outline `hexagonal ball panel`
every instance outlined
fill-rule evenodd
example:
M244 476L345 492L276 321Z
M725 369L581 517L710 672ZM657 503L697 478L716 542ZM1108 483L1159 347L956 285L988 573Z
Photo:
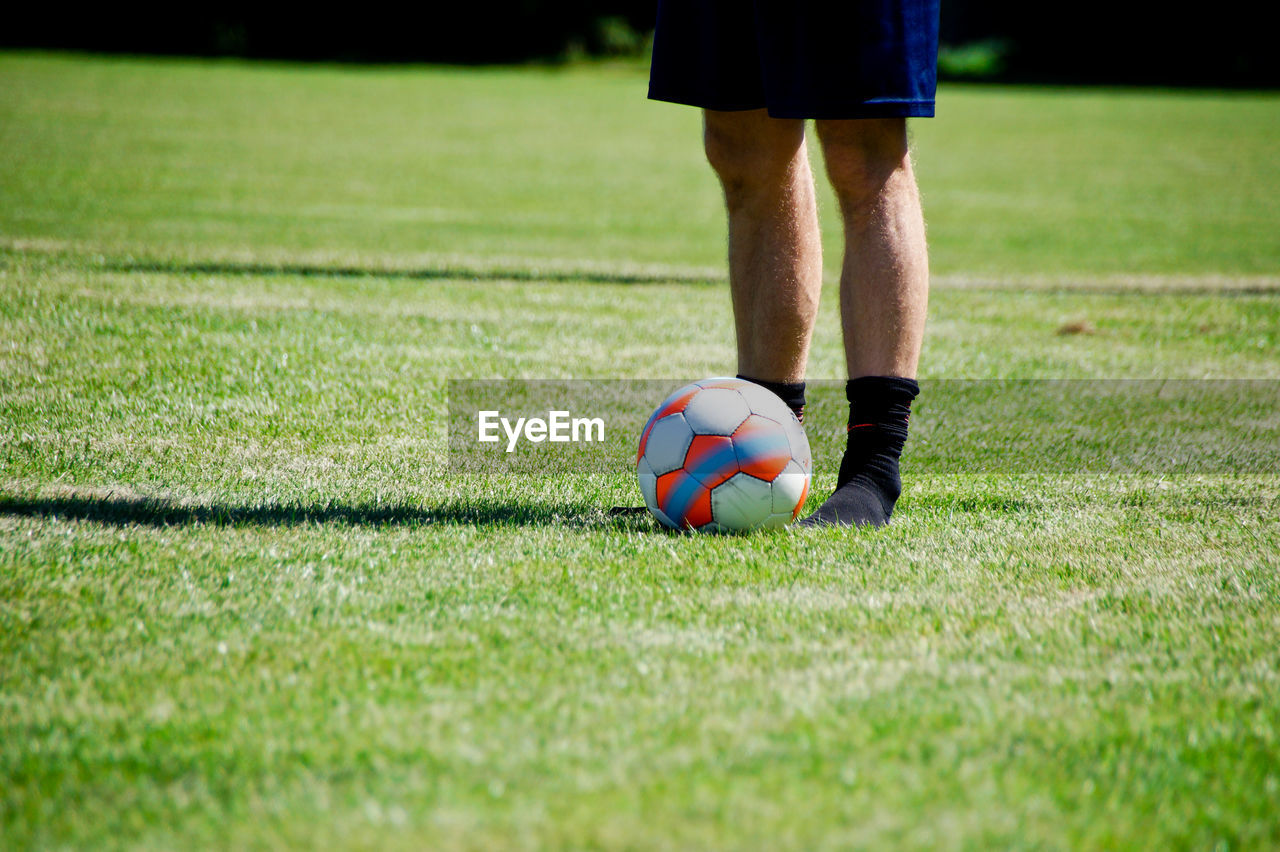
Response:
M709 388L698 393L686 406L684 416L695 433L705 435L731 435L751 413L746 401L738 391L724 388Z
M804 426L793 418L790 422L784 423L784 430L787 434L792 456L808 474L812 472L812 458L810 446Z
M740 392L748 404L752 413L763 416L780 423L797 422L794 414L782 399L772 392L759 385L749 382L745 382Z
M659 420L653 425L647 440L643 460L647 460L651 470L657 476L679 469L683 465L685 456L694 436L683 414L673 414Z
M637 463L637 480L646 506L652 511L657 509L656 488L656 475L653 471L647 459L643 458Z
M739 473L715 488L711 493L712 518L721 528L739 531L749 530L763 524L773 513L772 487L770 483L745 474Z
M793 515L796 508L807 496L810 483L810 474L799 465L796 461L792 459L772 483L772 512L776 514L786 514L789 520Z

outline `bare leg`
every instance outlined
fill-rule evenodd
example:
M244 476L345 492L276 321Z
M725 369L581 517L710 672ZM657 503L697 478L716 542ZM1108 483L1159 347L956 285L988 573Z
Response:
M764 110L730 112L704 111L704 137L706 153L723 186L729 222L729 267L740 374L773 382L802 382L821 288L821 246L812 176L807 155L803 120L771 119Z
M872 376L916 377L925 323L928 289L928 266L924 220L908 150L905 119L818 121L817 126L829 175L842 211L846 247L841 276L841 316L849 378Z

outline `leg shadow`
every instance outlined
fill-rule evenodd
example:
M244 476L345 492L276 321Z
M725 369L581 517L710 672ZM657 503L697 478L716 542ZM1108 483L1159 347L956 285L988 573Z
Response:
M259 504L187 503L161 497L108 495L104 496L0 497L0 516L84 521L116 526L176 527L201 525L234 527L243 526L283 527L332 524L367 527L447 525L511 527L561 525L583 528L629 528L636 523L633 519L609 517L603 507L582 503L538 503L479 500L430 506L409 503L269 502Z

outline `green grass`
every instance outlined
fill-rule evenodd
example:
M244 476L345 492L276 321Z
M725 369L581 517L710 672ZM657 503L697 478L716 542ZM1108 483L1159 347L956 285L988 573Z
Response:
M482 477L451 475L443 452L450 378L692 378L733 368L719 196L698 151L696 113L643 101L643 75L624 67L553 71L325 68L0 54L0 847L666 848L1273 848L1280 843L1280 480L1276 475L940 472L909 464L901 509L886 531L708 537L664 534L645 518L609 518L604 508L639 499L630 475ZM913 125L937 274L924 359L924 379L1280 379L1280 171L1273 159L1280 104L1274 95L944 88L938 119ZM841 378L834 290L823 304L811 374ZM835 459L821 457L817 492L830 487ZM1117 436L1129 431L1124 411L1107 410Z
M721 266L723 217L713 177L701 158L698 113L644 100L646 78L634 69L508 70L337 69L192 62L99 61L10 55L3 58L0 100L0 232L149 257L211 259L315 256L407 264L451 259L471 265L525 268L535 263ZM1275 141L1280 134L1280 95L944 88L937 119L913 125L936 271L944 274L1057 277L1077 274L1274 275L1280 264ZM839 251L832 227L827 251Z

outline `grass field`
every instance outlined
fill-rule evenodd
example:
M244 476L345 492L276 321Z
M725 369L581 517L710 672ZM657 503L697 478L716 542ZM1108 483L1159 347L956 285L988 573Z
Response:
M604 508L640 499L631 474L462 477L446 466L447 381L478 378L694 378L733 370L720 199L700 153L695 112L644 101L644 75L627 66L537 70L365 69L0 54L0 847L649 848L1275 848L1280 842L1280 475L1062 470L942 473L906 458L906 493L889 529L717 537L665 534L646 518L609 518ZM942 90L939 117L913 126L936 274L922 379L1280 379L1280 95L950 87ZM810 373L842 379L834 289L825 295ZM818 458L817 497L832 484L836 459ZM1280 400L1254 425L1276 430Z

